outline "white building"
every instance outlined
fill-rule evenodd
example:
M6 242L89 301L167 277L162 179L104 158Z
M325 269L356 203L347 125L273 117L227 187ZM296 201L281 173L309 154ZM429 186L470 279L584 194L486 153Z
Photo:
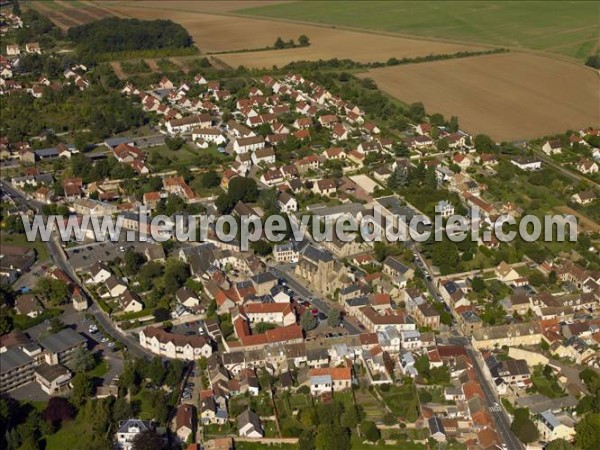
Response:
M138 419L131 419L124 421L122 421L117 432L117 450L133 450L133 441L136 436L142 432L154 429L152 422Z

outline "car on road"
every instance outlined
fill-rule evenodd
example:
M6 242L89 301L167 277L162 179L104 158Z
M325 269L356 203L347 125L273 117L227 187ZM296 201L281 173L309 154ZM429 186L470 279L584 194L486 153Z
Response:
M319 309L318 308L314 308L311 310L311 314L314 316L317 316L319 312Z
M102 344L103 343L104 343L108 342L108 338L104 337L101 339Z
M110 342L106 345L109 347L114 347L115 343L111 341L112 342Z

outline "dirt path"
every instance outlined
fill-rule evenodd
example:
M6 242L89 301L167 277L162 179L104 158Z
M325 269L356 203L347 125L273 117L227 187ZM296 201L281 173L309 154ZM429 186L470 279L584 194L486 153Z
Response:
M189 72L189 67L185 61L185 60L172 57L173 58L169 58L169 59L172 63L176 65L186 74Z
M126 74L123 70L120 63L117 61L111 61L110 64L118 78L122 80L128 79Z
M158 65L156 60L154 59L144 59L144 60L149 67L151 71L156 72L161 72L160 68Z
M594 233L600 231L600 225L586 216L575 210L567 206L563 206L556 208L556 211L562 214L567 214L574 215L577 219L578 223L584 231L590 232Z
M224 70L232 70L232 67L226 63L222 60L214 56L210 56L209 59L211 65L217 69Z

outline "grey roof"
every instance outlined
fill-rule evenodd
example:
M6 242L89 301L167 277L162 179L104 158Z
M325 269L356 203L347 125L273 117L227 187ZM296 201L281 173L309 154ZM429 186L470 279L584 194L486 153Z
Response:
M313 349L307 350L307 360L328 360L329 356L328 351L324 348L320 348L316 349Z
M332 379L331 375L319 375L315 376L311 376L310 379L310 383L313 384L332 384Z
M53 365L53 366L43 363L35 369L35 372L46 380L51 382L64 375L68 375L69 371L61 365Z
M315 262L321 261L326 262L333 260L332 255L328 252L321 250L317 248L312 245L308 245L303 252L303 256L308 259Z
M134 142L134 139L130 137L117 137L113 138L105 139L104 144L107 146L111 147L115 147L121 144L132 143Z
M350 307L356 307L365 306L369 303L368 298L369 297L363 296L362 297L358 297L346 300L345 303Z
M277 281L277 278L273 273L269 272L263 272L252 277L251 279L253 283L258 285L259 284Z
M34 152L37 156L42 158L45 157L59 156L59 150L55 147L51 147L53 148L48 148L36 150Z
M261 431L261 423L258 415L249 409L248 408L238 416L238 429L242 428L248 424L251 424L256 431Z
M140 429L140 431L145 431L153 428L152 426L152 422L138 419L129 419L121 422L119 428L118 433L128 433L130 427L135 427Z
M0 373L6 373L12 370L26 365L32 362L33 358L24 353L21 349L16 348L12 348L0 354Z
M428 423L430 432L432 435L438 432L443 433L441 434L446 434L441 420L436 416L429 418Z
M68 349L86 342L86 339L80 334L70 328L66 328L55 334L47 336L39 341L40 345L50 352L53 353L59 353Z
M410 270L410 268L401 263L399 260L393 257L390 256L385 259L384 264L388 266L395 271L400 272L398 273L404 274Z

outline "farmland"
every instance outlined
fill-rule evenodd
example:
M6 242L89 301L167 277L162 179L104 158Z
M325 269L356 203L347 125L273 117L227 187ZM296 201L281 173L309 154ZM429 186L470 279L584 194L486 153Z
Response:
M446 1L442 2L424 1L391 2L361 1L310 2L310 8L303 2L294 2L244 9L235 12L257 16L296 20L409 35L496 45L542 50L583 60L589 55L598 51L600 28L597 3L580 1L571 2L537 1L514 2L498 0L486 1Z
M169 2L168 7L157 2L141 2L103 2L101 12L122 17L132 17L149 20L158 19L170 19L184 26L192 36L197 47L204 53L214 53L258 49L272 46L277 37L281 37L285 40L296 39L303 34L309 36L312 44L308 47L271 51L237 53L224 55L221 59L231 66L245 65L249 67L269 67L275 64L281 66L293 61L305 59L311 60L337 58L351 58L361 62L384 61L391 57L401 58L464 51L476 51L484 48L479 46L439 42L435 42L337 29L303 24L296 24L260 19L202 13L207 6L204 2ZM86 22L80 12L89 8L87 4L78 8L64 2L55 1L49 4L36 2L35 7L41 6L52 20L72 26Z
M383 91L406 102L423 102L427 110L440 112L447 116L458 115L462 128L471 133L486 133L498 140L512 140L533 138L563 130L593 125L600 122L600 94L598 76L593 70L550 58L522 53L503 54L376 69L361 75L373 79Z

